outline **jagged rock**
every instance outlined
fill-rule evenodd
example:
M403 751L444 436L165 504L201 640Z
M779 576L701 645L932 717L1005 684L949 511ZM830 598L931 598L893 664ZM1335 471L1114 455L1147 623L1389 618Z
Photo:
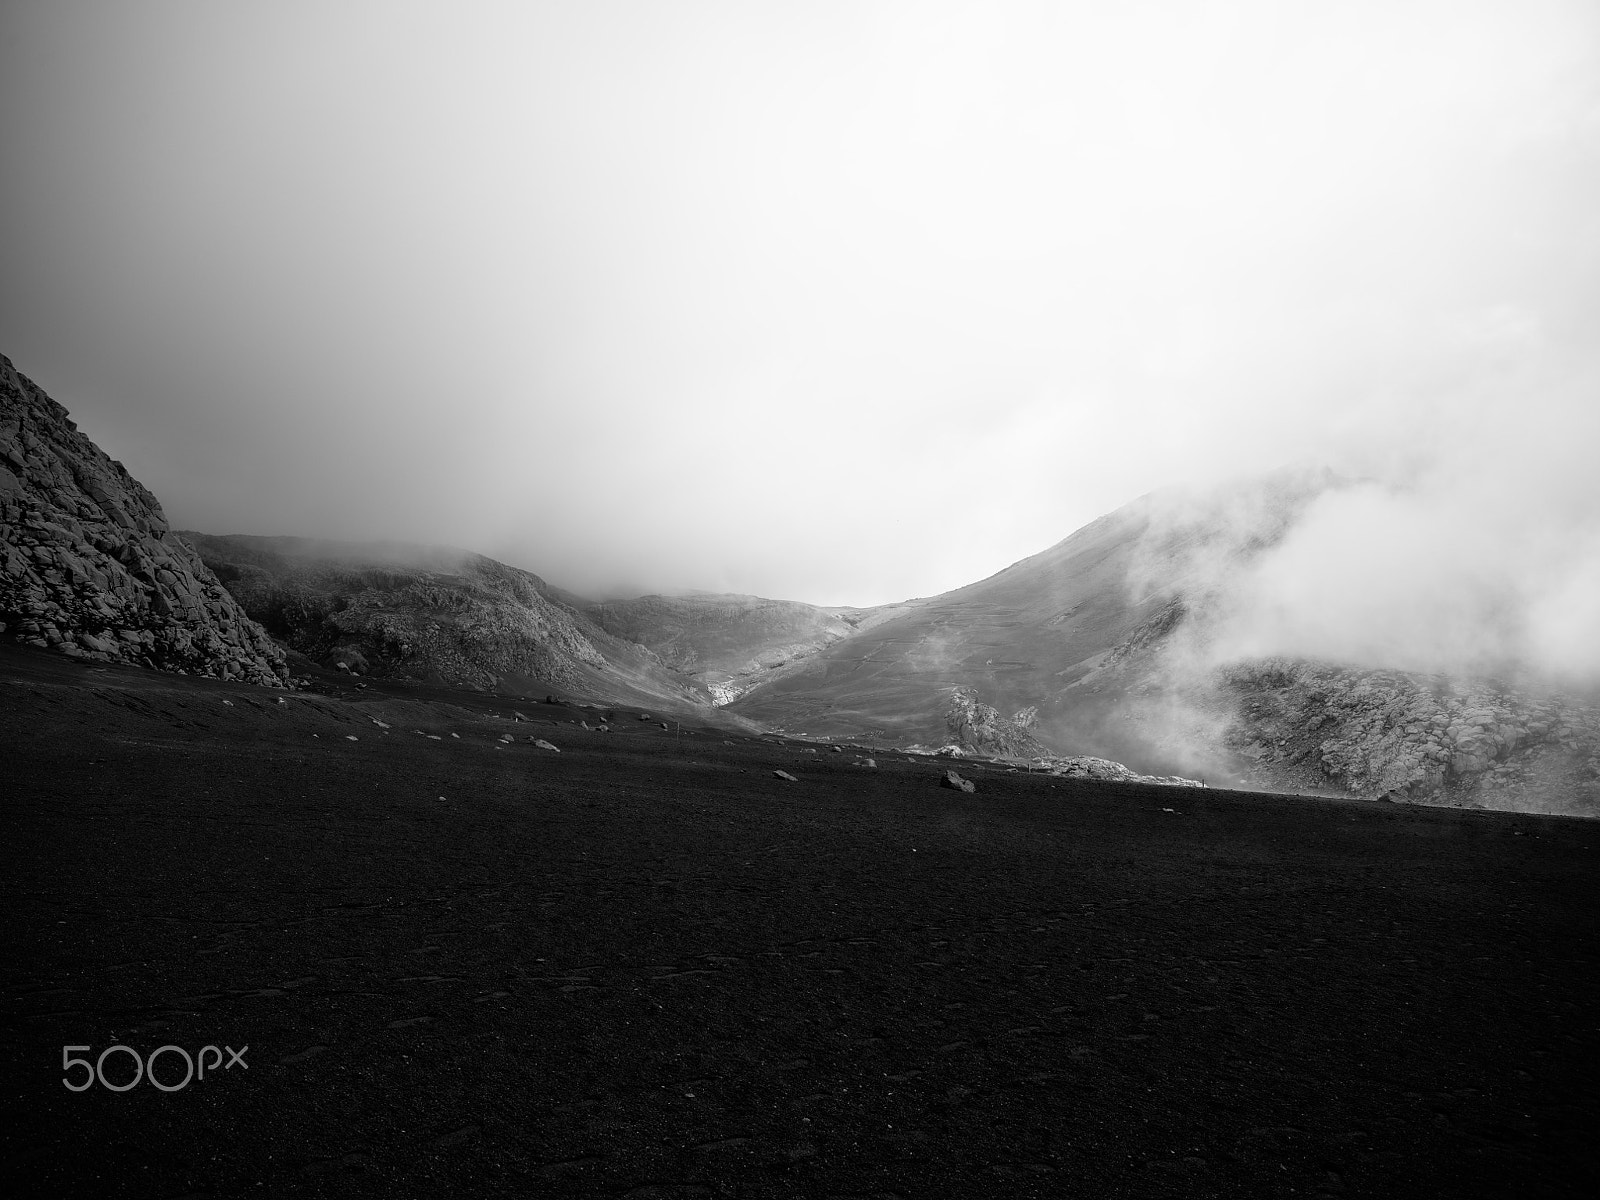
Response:
M66 412L0 354L0 529L0 625L10 637L75 658L130 664L277 687L286 685L289 673L281 651L234 600L185 539L172 535L156 498L79 431Z
M1310 766L1332 784L1359 796L1458 807L1487 807L1600 816L1600 805L1581 788L1581 761L1600 749L1600 715L1593 706L1559 693L1535 695L1496 681L1374 670L1296 660L1270 659L1233 665L1223 676L1241 702L1233 737L1236 745L1262 745L1257 763L1265 779L1278 783L1287 769Z
M1092 756L1077 756L1065 757L1043 756L1033 761L1048 773L1059 777L1186 787L1205 787L1204 782L1179 776L1156 776L1141 774L1121 763Z
M1023 720L1003 718L995 707L980 702L975 691L967 687L954 687L949 690L950 701L945 718L952 745L940 750L939 754L954 757L964 750L991 756L1017 758L1035 756L1045 752L1044 748L1026 729L1037 717L1037 709L1025 709L1016 715Z
M966 793L975 793L977 789L975 783L961 776L953 770L946 770L940 777L939 786L960 791Z

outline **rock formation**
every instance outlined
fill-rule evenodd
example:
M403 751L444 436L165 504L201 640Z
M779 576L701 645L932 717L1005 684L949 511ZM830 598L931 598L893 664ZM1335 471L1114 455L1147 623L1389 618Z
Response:
M1037 708L1024 709L1013 718L1003 718L994 706L980 702L974 689L967 687L952 687L950 691L950 704L946 714L946 725L952 744L964 750L1002 758L1034 757L1046 753L1045 748L1027 732L1027 726L1034 722Z
M183 539L173 535L155 497L81 433L63 408L0 356L0 635L91 661L119 662L280 687L289 673L282 653L244 611Z
M1044 756L1033 762L1048 773L1058 777L1188 787L1205 787L1205 782L1179 776L1158 776L1141 774L1121 763L1092 756L1074 756L1066 757Z
M1237 719L1228 737L1234 748L1254 762L1262 780L1277 785L1322 779L1359 796L1432 804L1600 816L1600 709L1562 693L1525 691L1503 682L1355 668L1300 660L1271 659L1235 664L1221 673L1237 700Z
M555 685L570 693L611 701L667 703L675 707L707 705L709 701L646 648L609 635L538 576L487 557L458 550L393 543L339 543L300 538L185 533L246 611L293 651L329 668L345 667L356 674L426 681L486 690L507 687L530 690Z

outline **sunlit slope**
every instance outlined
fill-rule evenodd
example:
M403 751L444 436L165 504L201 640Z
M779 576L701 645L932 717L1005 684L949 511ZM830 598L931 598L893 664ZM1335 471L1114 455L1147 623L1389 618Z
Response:
M843 736L852 733L927 743L944 739L950 687L969 686L1005 714L1036 705L1042 739L1063 753L1084 750L1073 739L1099 725L1106 700L1101 693L1062 694L1095 665L1099 657L1154 615L1171 596L1159 586L1144 596L1135 595L1129 584L1150 527L1147 505L1135 503L1097 520L1056 545L979 582L932 598L912 601L858 633L781 672L733 704L734 712L793 731Z

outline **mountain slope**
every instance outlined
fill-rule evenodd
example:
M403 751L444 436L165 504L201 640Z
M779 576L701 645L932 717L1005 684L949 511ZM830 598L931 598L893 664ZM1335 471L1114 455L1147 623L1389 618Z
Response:
M1231 495L1192 498L1180 507L1149 496L1102 517L1057 544L984 580L932 598L911 601L864 631L781 673L736 702L735 711L773 725L828 734L859 731L899 740L930 741L942 738L957 688L972 689L981 700L1006 713L1033 709L1031 734L1061 753L1094 752L1165 772L1193 766L1155 753L1144 737L1128 736L1116 718L1118 696L1096 687L1072 688L1103 665L1105 658L1188 590L1202 588L1215 563L1250 554L1280 534L1330 477L1284 474L1253 484L1244 502Z
M647 646L667 664L705 688L721 705L758 686L780 669L849 637L886 615L882 609L823 608L802 603L743 595L696 593L680 596L645 595L634 599L585 605L585 611L600 627L617 636Z
M280 687L288 672L281 652L240 607L182 537L172 536L157 498L78 430L63 408L0 356L0 635L85 660L114 661Z
M355 672L489 689L536 691L553 687L571 695L608 702L636 702L682 709L703 709L710 700L644 648L607 634L536 575L469 552L394 543L336 543L297 538L187 533L188 537L246 610L293 650L329 667L341 662Z
M1019 757L1090 755L1114 759L1148 774L1194 776L1233 785L1378 797L1422 803L1600 816L1600 706L1533 681L1427 675L1368 663L1240 657L1213 643L1227 620L1233 583L1293 530L1316 500L1352 482L1325 472L1287 472L1202 493L1148 496L1094 522L1049 549L974 585L908 604L762 681L730 706L735 712L776 728L822 736L937 745L952 741L970 750Z

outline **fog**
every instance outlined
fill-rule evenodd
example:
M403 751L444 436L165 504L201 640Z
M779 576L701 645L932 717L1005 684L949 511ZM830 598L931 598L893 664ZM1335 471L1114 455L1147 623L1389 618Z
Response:
M1229 594L1236 652L1296 651L1486 665L1517 655L1566 672L1595 670L1597 342L1600 313L1600 10L1584 2L938 4L934 3L100 4L10 4L0 19L0 348L162 499L174 524L210 531L436 542L492 554L580 592L699 588L859 606L936 593L984 577L1140 494L1312 462L1369 483L1328 497Z
M1160 587L1179 587L1192 602L1191 634L1174 665L1202 670L1239 659L1281 655L1432 673L1484 674L1586 686L1600 683L1600 486L1592 463L1600 438L1600 393L1590 381L1553 370L1540 340L1524 329L1526 344L1481 362L1471 385L1452 384L1453 403L1397 442L1344 450L1336 467L1301 467L1199 489L1167 489L1148 499L1154 519L1128 583L1135 600ZM1455 366L1464 371L1483 349L1460 348Z

